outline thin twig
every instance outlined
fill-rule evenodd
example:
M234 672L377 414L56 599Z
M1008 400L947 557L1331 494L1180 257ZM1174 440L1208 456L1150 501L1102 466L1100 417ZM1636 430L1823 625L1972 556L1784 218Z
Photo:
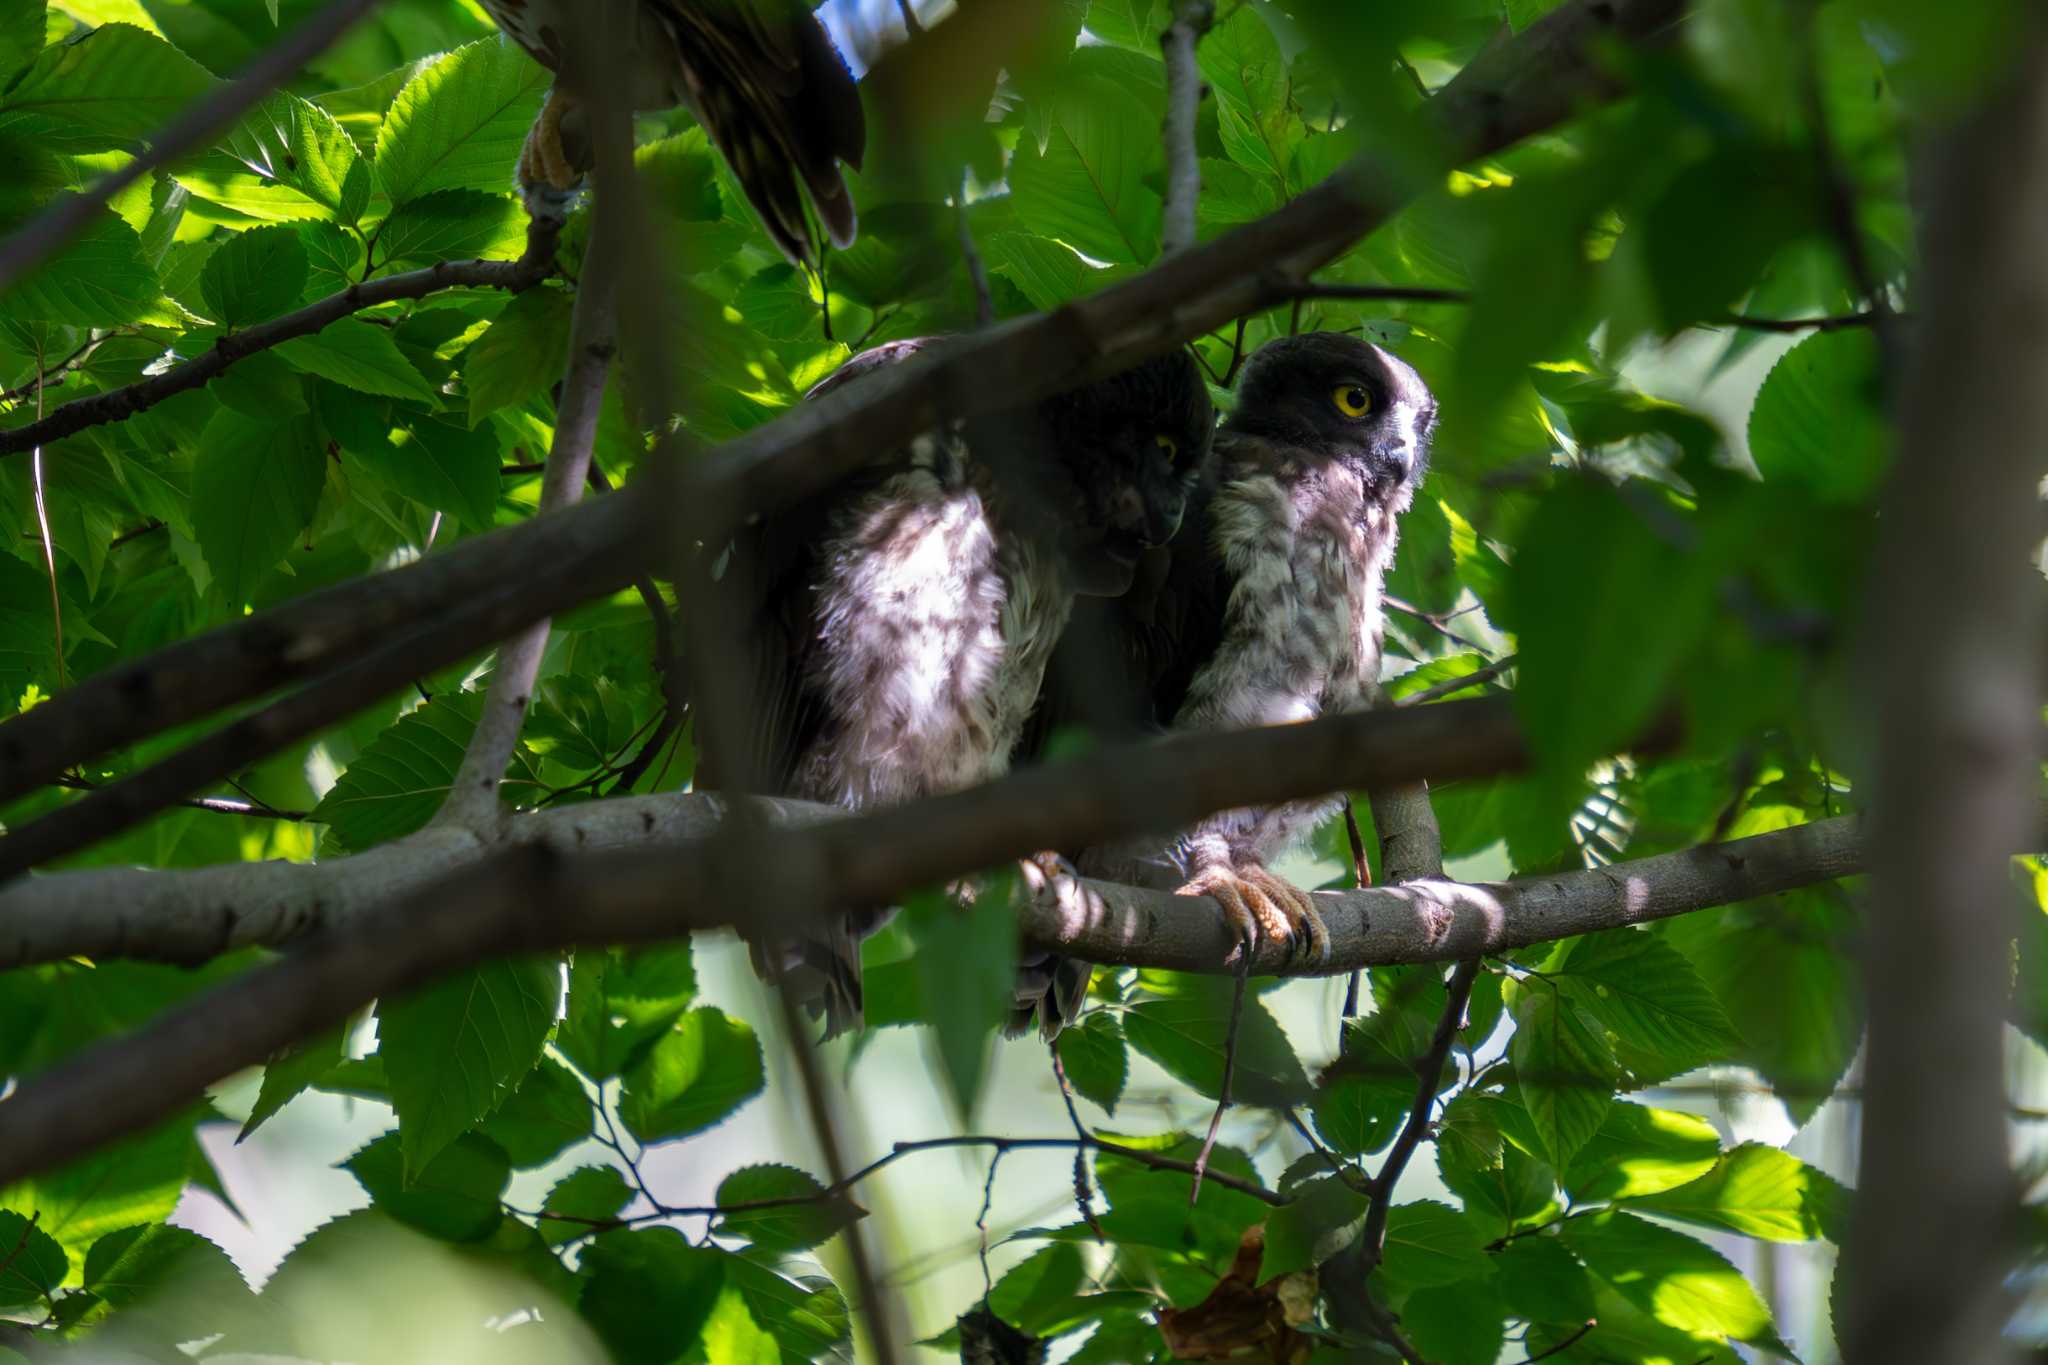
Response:
M55 675L60 692L67 687L62 607L54 549L54 539L48 514L43 449L40 445L33 448L31 474L34 509L46 571L53 622L55 647ZM44 412L43 370L44 359L40 335L36 343L37 378L35 382L36 413L39 422Z
M555 427L536 515L543 517L574 505L581 498L591 469L598 425L615 345L616 295L622 258L620 212L599 200L576 294L566 370L560 386ZM506 815L498 790L523 728L550 633L550 619L543 617L500 646L480 719L435 822L489 834L499 831Z
M995 311L986 264L974 238L968 204L969 173L963 166L956 197L956 219L959 247L975 295L977 326L985 328L995 321Z
M1887 318L1873 309L1849 314L1800 318L1767 318L1746 314L1726 314L1714 324L1774 333L1828 332L1843 329L1880 326Z
M1597 1319L1589 1319L1574 1332L1554 1345L1526 1358L1522 1365L1534 1365L1538 1362L1561 1354L1575 1345L1598 1326Z
M986 1176L982 1201L975 1223L978 1236L978 1253L980 1266L984 1280L984 1293L982 1297L984 1305L993 1288L992 1276L988 1262L989 1241L988 1236L988 1220L991 1210L996 1179L1001 1161L1006 1153L1003 1149L997 1149L991 1157Z
M1355 887L1362 889L1372 885L1370 866L1352 798L1347 792L1343 800L1342 810L1349 850L1353 865ZM1347 978L1345 996L1340 1017L1349 1020L1357 1016L1359 1003L1362 973L1354 969Z
M1359 1171L1341 1161L1334 1152L1321 1142L1293 1107L1289 1106L1280 1111L1286 1122L1343 1183L1361 1193L1365 1192L1361 1187L1366 1183Z
M1809 126L1808 131L1826 218L1852 285L1870 313L1883 367L1889 373L1896 373L1897 358L1891 306L1877 278L1861 230L1856 183L1834 146L1821 66L1823 59L1818 38L1819 0L1803 0L1793 20L1800 61L1800 93Z
M186 808L236 816L292 822L304 822L311 818L311 812L280 809L249 796L245 791L243 800L221 797L194 797L181 800L177 804ZM100 791L101 785L76 774L66 774L51 785L67 790L84 791Z
M387 303L414 300L457 287L499 288L518 293L539 283L552 271L561 224L536 220L530 227L524 253L515 261L442 262L432 267L355 284L300 310L220 338L207 352L160 374L115 390L76 399L60 406L36 422L0 432L0 457L23 452L93 427L118 422L213 380L241 359L293 339L314 334L344 317Z
M1066 1113L1077 1137L1083 1145L1077 1147L1074 1158L1073 1183L1076 1207L1081 1218L1092 1230L1099 1244L1106 1238L1092 1207L1093 1192L1086 1165L1086 1145L1092 1138L1079 1116L1072 1088L1056 1041L1047 1043L1052 1068Z
M1161 247L1162 255L1168 256L1194 245L1197 235L1197 210L1202 183L1196 131L1204 89L1197 58L1197 45L1215 20L1214 0L1174 0L1171 22L1159 37L1165 66L1167 96L1163 130L1167 176Z
M150 141L148 150L78 194L62 197L0 245L0 291L10 287L36 265L70 241L122 191L208 143L328 47L380 2L376 0L337 0L258 57L233 80L215 88L189 106Z
M1219 1096L1205 1139L1194 1163L1194 1175L1189 1199L1190 1207L1197 1203L1210 1156L1216 1143L1222 1119L1231 1102L1231 1090L1241 1025L1243 1005L1248 985L1250 953L1240 953L1234 975L1232 1000L1226 1035Z
M913 0L895 0L908 36L914 37L925 31L916 14Z
M1398 699L1393 704L1397 707L1410 707L1424 705L1491 682L1516 665L1516 656L1511 654L1502 657L1470 673L1442 681L1420 691Z
M1464 1016L1480 966L1479 958L1466 958L1453 969L1447 988L1447 1000L1433 1035L1430 1048L1416 1064L1418 1082L1415 1099L1401 1131L1373 1182L1373 1206L1368 1213L1364 1236L1365 1252L1371 1264L1377 1263L1395 1188L1409 1161L1429 1129L1444 1065Z
M1278 293L1296 303L1319 300L1376 301L1434 303L1468 303L1471 299L1470 291L1434 287L1389 285L1356 285L1307 281L1279 286Z

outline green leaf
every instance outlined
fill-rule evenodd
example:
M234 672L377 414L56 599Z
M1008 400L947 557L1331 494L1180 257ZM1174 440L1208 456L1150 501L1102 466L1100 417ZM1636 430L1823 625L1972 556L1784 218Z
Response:
M1849 1192L1833 1178L1779 1149L1749 1142L1730 1150L1710 1172L1691 1182L1631 1200L1632 1207L1683 1221L1775 1242L1802 1242L1825 1238L1839 1243L1846 1229Z
M525 734L530 748L552 761L580 771L596 772L630 742L636 727L632 706L620 689L607 678L570 674L544 681L534 702Z
M850 1317L845 1298L831 1280L822 1276L786 1277L748 1259L733 1257L726 1262L726 1281L744 1296L754 1321L775 1337L789 1357L799 1360L821 1359L834 1353L834 1349L851 1341Z
M501 1148L476 1134L464 1134L438 1152L416 1175L408 1178L398 1132L382 1136L342 1163L354 1175L380 1210L401 1222L442 1240L471 1243L489 1235L503 1219L501 1201L510 1176L510 1164Z
M27 131L52 148L71 153L134 148L217 83L207 71L159 37L127 24L106 24L72 42L47 48L0 101L0 129Z
M593 1240L584 1253L580 1272L584 1285L579 1306L582 1316L598 1333L617 1365L671 1365L696 1346L737 1258L716 1249L695 1247L673 1227L607 1231Z
M558 1245L588 1235L589 1228L578 1220L600 1221L616 1217L632 1201L633 1193L624 1176L616 1168L585 1166L574 1171L557 1182L543 1201L541 1212L561 1217L541 1220L538 1230L551 1245Z
M1664 1324L1685 1331L1761 1345L1776 1343L1769 1310L1742 1276L1720 1253L1692 1238L1621 1212L1607 1212L1568 1220L1561 1233L1565 1246L1624 1298Z
M0 6L0 83L16 74L40 53L45 46L47 29L47 7L43 0L8 0Z
M163 292L154 268L148 263L136 231L112 213L97 213L88 218L83 228L62 251L16 281L0 295L0 316L16 322L45 322L84 327L112 327L151 319Z
M1051 310L1090 291L1090 276L1103 273L1087 265L1072 249L1058 241L1024 232L993 233L983 245L991 269L1015 282L1036 309Z
M827 1196L822 1186L809 1174L788 1165L766 1164L746 1167L732 1173L720 1184L714 1201L722 1207L753 1202L787 1200L797 1201L771 1208L723 1213L718 1222L722 1234L745 1238L762 1251L783 1254L805 1251L823 1243L867 1212L844 1193Z
M174 170L177 180L202 198L264 221L292 221L318 216L352 226L368 204L371 185L370 168L339 121L319 107L286 91L267 96L220 144Z
M504 1148L516 1168L545 1166L563 1151L591 1136L594 1117L593 1102L577 1075L551 1057L543 1054L535 1067L482 1125L480 1132Z
M1009 901L1013 882L994 879L964 905L945 895L914 897L906 910L911 932L917 943L916 962L935 1042L951 1094L963 1115L972 1113L986 1069L994 1029L1004 1018L1010 1003L1016 968L1016 928Z
M1488 1273L1490 1265L1480 1230L1468 1216L1438 1201L1420 1201L1396 1206L1388 1216L1382 1272L1392 1286L1407 1289L1449 1285Z
M1517 1084L1548 1160L1560 1170L1599 1127L1611 1105L1617 1077L1613 1055L1603 1035L1578 1006L1555 987L1543 981L1510 983L1508 1002L1517 1026L1508 1050L1516 1072Z
M619 1113L630 1132L643 1143L685 1136L718 1124L763 1090L765 1079L760 1044L749 1027L714 1008L704 1006L687 1013L626 1071Z
M362 451L360 459L396 491L459 520L470 530L486 531L494 524L500 489L501 446L498 435L489 425L471 430L460 421L412 414L384 448Z
M527 221L518 204L505 196L467 190L447 190L426 195L400 206L376 231L373 241L375 263L379 272L407 266L430 266L442 261L470 258L517 259L523 249Z
M198 545L224 598L236 612L252 598L259 580L280 562L313 518L325 479L325 455L311 420L298 416L264 424L225 408L206 426L194 470L192 521Z
M1504 1339L1506 1310L1495 1279L1475 1279L1452 1285L1420 1289L1408 1297L1400 1309L1401 1328L1426 1359L1446 1365L1493 1365L1499 1359Z
M1544 498L1518 549L1511 578L1513 616L1520 634L1516 709L1529 722L1532 747L1552 780L1576 779L1591 761L1637 737L1670 693L1681 660L1707 626L1719 574L1698 550L1675 543L1672 524L1653 523L1613 489L1584 478L1573 478ZM1585 687L1587 677L1602 679L1600 688Z
M1563 967L1563 979L1575 984L1574 997L1609 1029L1616 1054L1638 1085L1654 1083L1728 1057L1741 1042L1718 1000L1690 962L1655 935L1630 928L1589 936L1575 944Z
M1638 1197L1685 1185L1712 1169L1721 1154L1719 1133L1711 1123L1691 1114L1616 1101L1603 1118L1599 1128L1573 1158L1565 1174L1564 1186L1581 1202Z
M1033 233L1060 240L1095 260L1135 265L1149 263L1158 253L1163 204L1160 195L1145 182L1163 158L1155 120L1136 96L1106 80L1091 79L1063 86L1051 103L1046 144L1042 150L1027 136L1020 145L1009 171L1012 196L1020 222Z
M553 956L497 960L455 973L425 988L379 1006L379 1049L399 1120L407 1173L418 1173L455 1139L494 1111L534 1068L553 1022L560 993L559 964Z
M292 1099L312 1085L344 1058L344 1038L341 1028L334 1028L286 1048L266 1062L257 1100L236 1138L239 1144Z
M706 1365L780 1365L781 1355L775 1339L753 1317L747 1298L736 1285L729 1282L722 1288L703 1330L702 1345Z
M792 341L821 337L821 305L813 296L808 277L787 262L767 267L749 278L732 297L732 304L743 316L748 326L771 340Z
M472 692L443 692L396 722L361 751L311 813L314 820L328 824L342 842L355 852L423 828L443 802L480 715L482 696ZM506 797L513 796L512 783L532 784L533 777L523 758L515 755Z
M1085 21L1088 32L1103 42L1152 55L1159 53L1161 37L1171 20L1171 11L1167 0L1091 0Z
M1593 1310L1588 1316L1596 1322L1593 1331L1580 1335L1584 1320L1571 1324L1539 1324L1531 1326L1525 1345L1532 1356L1544 1351L1562 1350L1551 1358L1569 1365L1605 1365L1614 1361L1639 1362L1643 1365L1741 1365L1741 1357L1713 1337L1679 1331L1642 1312L1605 1283L1594 1280ZM1563 1349L1564 1340L1577 1336L1576 1343Z
M1856 503L1868 500L1879 486L1890 442L1883 420L1877 341L1867 329L1847 329L1810 335L1781 356L1764 381L1751 412L1748 436L1752 457L1767 483L1782 481L1803 486L1824 501Z
M32 1227L29 1218L12 1209L0 1209L0 1260L5 1260L5 1269L0 1271L0 1309L28 1308L36 1305L47 1295L62 1285L69 1272L69 1258L55 1239L38 1227Z
M399 92L381 126L374 163L378 182L396 205L432 192L447 189L502 190L509 187L510 175L550 79L548 73L514 44L498 39L487 39L458 48L419 73Z
M1445 1109L1438 1126L1437 1160L1440 1174L1448 1188L1465 1201L1468 1211L1497 1221L1501 1233L1545 1219L1556 1211L1556 1177L1548 1165L1528 1152L1521 1141L1505 1141L1502 1130L1504 1123L1526 1130L1527 1147L1540 1147L1527 1114L1497 1095L1468 1091L1457 1096Z
M1296 147L1306 132L1289 107L1287 69L1278 44L1258 9L1244 5L1204 37L1197 50L1199 69L1217 99L1218 131L1225 150L1233 162L1284 182Z
M1067 1317L1087 1278L1087 1268L1078 1247L1062 1242L1042 1248L1001 1276L988 1296L988 1309L1008 1324L1035 1335L1046 1335L1054 1324Z
M1506 1310L1514 1316L1530 1322L1582 1323L1595 1315L1593 1284L1586 1270L1554 1236L1528 1236L1514 1239L1494 1254L1495 1278Z
M389 330L355 319L344 319L313 335L291 339L275 347L276 354L296 368L362 393L432 402L436 395L415 366L400 351Z
M1324 1175L1304 1183L1294 1191L1294 1202L1274 1211L1268 1221L1258 1281L1261 1285L1279 1276L1305 1270L1318 1265L1357 1239L1369 1207L1369 1199L1333 1175Z
M522 405L563 378L575 298L565 290L534 287L515 297L470 347L463 368L469 396L469 421L473 427L495 410Z
M84 1289L134 1324L138 1311L146 1311L149 1326L172 1340L192 1340L211 1335L233 1324L236 1312L254 1309L256 1298L231 1259L219 1246L188 1229L158 1225L121 1229L95 1242L84 1263Z
M277 316L300 303L308 275L310 260L297 232L289 226L277 225L254 228L231 236L209 256L200 274L201 294L216 320L231 328L239 328Z
M1121 1030L1114 1016L1105 1011L1097 1011L1086 1016L1079 1025L1061 1031L1056 1044L1066 1074L1077 1092L1112 1114L1126 1084L1129 1066L1128 1050Z
M1129 1044L1164 1067L1173 1076L1211 1099L1219 1097L1233 984L1229 978L1161 975L1158 984L1165 997L1143 1000L1125 1013L1124 1027ZM1241 1102L1277 1107L1300 1102L1309 1092L1309 1083L1284 1034L1263 1003L1248 991L1244 1002L1232 1083L1233 1097Z
M1803 1122L1817 1110L1851 1063L1862 1038L1863 1002L1850 944L1859 932L1839 890L1823 888L1680 918L1662 926L1659 932L1693 962L1720 1000L1745 1042L1737 1059L1756 1068L1773 1085L1795 1122Z

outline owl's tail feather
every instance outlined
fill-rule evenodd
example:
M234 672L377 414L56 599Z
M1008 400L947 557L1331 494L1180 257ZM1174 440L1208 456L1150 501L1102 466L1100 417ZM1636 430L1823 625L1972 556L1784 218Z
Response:
M1093 968L1092 963L1048 954L1023 958L1019 963L1011 1006L1003 1027L1005 1038L1021 1038L1035 1023L1042 1039L1053 1042L1064 1028L1076 1023L1085 1002Z
M855 81L822 25L806 8L775 21L755 12L744 21L715 11L674 6L670 10L691 99L709 135L724 156L771 238L792 261L816 265L817 251L803 205L806 189L830 241L841 248L851 244L857 232L855 205L839 166L861 167L865 144L865 119Z
M824 1019L823 1041L828 1041L846 1032L859 1032L865 1025L861 953L861 941L887 923L890 913L857 912L838 917L823 937L792 938L750 943L750 954L755 972L765 980L780 983L811 1019Z

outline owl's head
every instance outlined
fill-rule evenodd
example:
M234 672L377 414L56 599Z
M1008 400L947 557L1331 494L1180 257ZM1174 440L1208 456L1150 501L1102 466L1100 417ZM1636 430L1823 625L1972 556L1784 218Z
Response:
M1117 596L1128 590L1143 551L1168 542L1178 529L1208 453L1214 426L1214 409L1195 361L1183 350L1176 350L1094 383L1053 396L1036 405L1049 456L1059 475L1043 491L1060 509L1058 542L1073 588L1084 595Z
M1425 475L1438 406L1427 385L1412 367L1376 345L1342 333L1316 332L1278 339L1261 348L1247 363L1237 389L1238 403L1224 428L1257 436L1341 462L1356 471L1374 497L1403 508Z

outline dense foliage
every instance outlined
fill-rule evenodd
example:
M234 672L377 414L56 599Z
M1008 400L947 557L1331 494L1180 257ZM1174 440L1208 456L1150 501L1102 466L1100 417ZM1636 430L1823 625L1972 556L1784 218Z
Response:
M1712 0L1669 50L1615 55L1632 95L1440 182L1316 277L1392 298L1305 298L1192 342L1223 406L1241 357L1291 329L1362 329L1423 370L1443 401L1444 430L1391 582L1390 691L1398 698L1489 668L1481 688L1510 691L1536 753L1530 774L1446 785L1434 797L1453 873L1503 878L1607 864L1853 810L1841 687L1888 442L1883 348L1867 317L1908 280L1899 54L1937 100L1980 55L1880 4ZM244 1135L310 1089L390 1107L393 1129L346 1162L372 1205L315 1231L257 1293L216 1245L166 1221L188 1184L218 1190L213 1105L0 1195L0 1323L0 1362L73 1334L163 1360L175 1344L316 1358L421 1359L422 1341L537 1360L851 1359L850 1281L831 1241L864 1209L791 1164L732 1169L711 1208L672 1218L636 1161L765 1101L764 1026L705 1003L690 942L476 967L270 1061ZM1850 895L1826 886L1520 951L1483 964L1427 1136L1441 1192L1399 1191L1370 1289L1425 1361L1726 1362L1740 1346L1789 1358L1788 1333L1724 1249L1840 1238L1848 1193L1786 1150L1724 1136L1661 1089L1698 1072L1763 1087L1796 1128L1844 1082L1862 1036ZM588 219L576 213L555 275L520 293L460 287L369 310L241 360L207 386L0 463L0 716L26 710L75 680L327 583L381 570L533 513ZM519 257L527 228L509 173L549 79L467 0L394 0L205 151L141 181L0 300L0 367L11 426L75 397L122 388L354 283L457 259ZM988 118L872 149L857 242L814 279L775 254L706 136L681 113L643 121L638 158L662 222L682 427L712 443L772 420L847 356L880 340L976 326L975 248L997 318L1050 309L1155 264L1162 245L1166 0L1059 0L1045 50L1005 75ZM1415 1070L1448 1000L1439 967L1377 967L1334 1055L1303 1050L1279 1006L1316 984L1255 982L1235 1058L1235 1111L1196 1201L1187 1174L1100 1149L1075 1162L1083 1208L998 1248L986 1311L1084 1363L1186 1358L1256 1340L1263 1360L1381 1359L1385 1348L1317 1303L1316 1271L1366 1223L1370 1174L1416 1102ZM1200 46L1201 237L1269 214L1362 151L1398 164L1406 114L1486 47L1552 8L1542 0L1467 0L1366 7L1223 1ZM113 167L315 5L295 0L0 0L0 216L10 228ZM345 858L421 829L444 796L479 712L488 656L446 669L243 772L226 788L66 860L73 867ZM665 583L558 618L533 712L504 791L522 809L687 787L693 738L664 698ZM1057 1045L1086 1127L1136 1151L1190 1161L1221 1086L1230 979L1100 970L1086 1019ZM931 1031L931 1073L969 1134L992 1056L993 1040L1014 959L1003 898L931 894L868 946L871 1028ZM248 951L194 969L73 959L0 974L0 1078L37 1074L252 965ZM15 828L187 743L207 725L162 734L0 812ZM614 486L646 458L631 360L606 400L596 463ZM401 1228L459 1249L430 1300L389 1313L426 1255ZM1296 870L1308 884L1353 884L1339 824ZM950 1351L966 1301L920 1308L916 1328ZM554 1182L536 1210L507 1202L509 1181L540 1169ZM1681 743L1618 757L1671 707ZM1781 332L1730 324L1736 316L1850 322ZM827 1060L861 1089L860 1044ZM1032 1134L1070 1132L1056 1099Z

